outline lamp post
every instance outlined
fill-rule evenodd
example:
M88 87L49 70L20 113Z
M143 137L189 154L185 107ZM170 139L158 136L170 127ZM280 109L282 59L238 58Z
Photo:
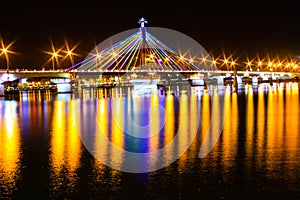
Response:
M67 39L65 37L65 42L64 40L65 46L65 50L62 50L62 53L63 51L66 55L63 58L63 60L68 57L72 66L74 66L75 62L74 60L74 56L79 56L79 54L75 53L74 52L74 51L77 47L79 44L79 43L76 44L71 48Z
M53 72L55 70L55 60L57 60L57 57L58 57L58 53L54 51L52 54L52 67L53 67ZM54 60L54 59L56 59Z
M252 71L252 66L251 68L252 63L249 61L248 60L246 69Z
M4 47L2 50L2 54L4 54L6 59L6 64L7 72L9 72L9 60L8 53L8 49Z
M1 36L0 34L0 46L1 44L0 51L0 56L4 55L6 60L6 68L8 73L9 71L10 64L9 61L9 54L18 54L15 52L10 50L10 49L15 42L16 41L11 42L7 45L5 45L2 37Z
M229 71L228 64L229 61L225 58L223 62L223 63L226 67L227 71Z
M262 61L260 61L258 62L258 66L257 70L260 71L261 71L262 67Z
M72 67L74 64L73 54L72 50L68 50L67 53L67 54L70 59Z

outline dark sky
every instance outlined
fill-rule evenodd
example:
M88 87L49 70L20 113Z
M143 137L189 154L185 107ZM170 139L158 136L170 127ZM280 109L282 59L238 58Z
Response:
M17 40L11 48L19 54L10 56L10 68L40 68L50 57L41 50L50 50L49 39L52 38L56 47L62 46L64 38L67 38L71 46L75 44L80 43L76 50L82 57L76 57L75 62L80 61L94 46L109 37L126 30L139 27L137 20L143 16L150 22L146 26L169 28L184 33L200 43L207 51L217 55L223 51L240 55L247 54L251 56L258 54L263 56L267 53L273 55L300 55L300 2L287 0L278 2L266 1L262 2L256 1L193 1L182 0L178 1L141 1L131 3L127 0L120 4L116 1L55 1L44 1L24 1L20 3L11 1L1 2L0 34L6 44L12 41ZM5 60L3 55L0 59L0 67L5 69ZM47 65L51 68L51 62ZM65 62L65 66L70 64Z

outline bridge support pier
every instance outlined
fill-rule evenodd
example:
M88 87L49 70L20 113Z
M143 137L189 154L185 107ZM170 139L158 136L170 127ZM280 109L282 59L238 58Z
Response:
M0 96L4 96L4 85L0 84Z
M234 73L234 75L233 86L236 91L238 89L237 76L237 71L235 68Z

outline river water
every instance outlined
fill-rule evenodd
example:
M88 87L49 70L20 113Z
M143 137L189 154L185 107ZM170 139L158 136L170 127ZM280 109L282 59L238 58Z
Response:
M25 92L21 95L1 97L0 106L0 199L181 199L229 199L234 198L241 199L267 197L300 198L300 87L298 83L282 83L272 85L264 84L257 86L246 85L236 91L229 87L219 88L194 87L187 90L175 88L172 92L158 91L153 92L135 91L129 88L97 89L85 89L69 94L59 94L47 92ZM159 157L151 156L143 160L137 160L129 166L127 151L143 155L165 149ZM199 153L203 147L205 151L200 158ZM145 170L136 174L135 170Z

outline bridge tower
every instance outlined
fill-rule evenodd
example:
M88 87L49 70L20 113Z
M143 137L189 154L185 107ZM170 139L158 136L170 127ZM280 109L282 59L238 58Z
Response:
M145 25L149 22L143 17L141 18L140 18L138 22L140 25L140 34L142 39L141 43L142 41L141 48L141 55L142 55L141 57L140 64L139 68L145 68L145 67L147 64L146 55L150 53L148 48L149 48L149 46L147 42L147 31Z
M148 21L142 17L143 18L139 19L138 23L140 24L140 30L143 40L144 43L146 43L146 29L145 24L149 22Z

